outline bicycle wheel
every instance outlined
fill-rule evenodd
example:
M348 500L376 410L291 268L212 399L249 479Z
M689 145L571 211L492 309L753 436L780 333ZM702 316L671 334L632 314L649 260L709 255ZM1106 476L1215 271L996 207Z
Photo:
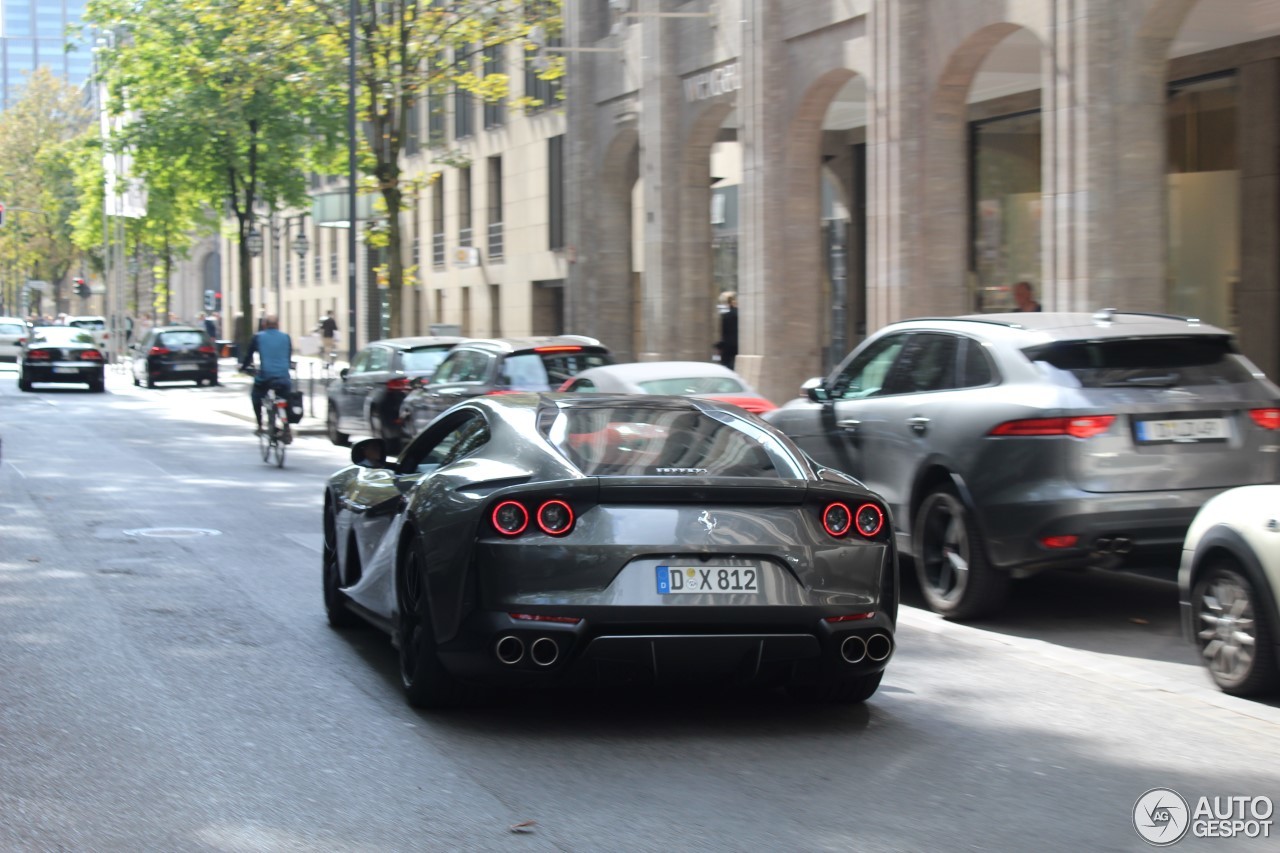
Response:
M259 440L261 456L264 462L268 462L270 458L271 450L273 419L272 413L269 408L264 414L267 420L266 425L259 434Z
M273 437L273 441L272 450L274 454L276 467L282 468L284 464L287 444L286 446L281 439L280 429L278 427ZM278 417L276 421L278 425Z

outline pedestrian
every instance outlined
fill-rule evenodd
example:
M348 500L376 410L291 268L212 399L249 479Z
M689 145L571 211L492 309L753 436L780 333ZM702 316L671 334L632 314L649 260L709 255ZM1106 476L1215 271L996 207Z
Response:
M1013 288L1013 294L1015 302L1014 312L1038 312L1042 311L1041 305L1033 299L1031 282L1025 281L1016 282Z
M732 291L726 291L720 295L718 309L720 313L720 339L714 347L718 355L720 363L729 369L733 370L738 350L738 318L736 298L736 293Z
M321 354L324 359L330 359L336 352L336 333L338 329L333 310L329 310L319 324L319 329L321 336Z
M203 325L207 334L214 340L218 340L218 331L217 324L218 319L216 314L210 312L205 315L203 319Z

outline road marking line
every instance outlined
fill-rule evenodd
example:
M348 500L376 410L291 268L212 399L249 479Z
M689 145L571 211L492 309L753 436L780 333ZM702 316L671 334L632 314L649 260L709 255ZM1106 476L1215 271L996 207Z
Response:
M20 470L16 464L11 461L7 463L21 479L26 480L27 478L25 474Z

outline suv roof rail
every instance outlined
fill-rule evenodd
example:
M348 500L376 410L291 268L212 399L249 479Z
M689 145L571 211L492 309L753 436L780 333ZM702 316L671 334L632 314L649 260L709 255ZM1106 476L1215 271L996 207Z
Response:
M1130 316L1147 317L1185 322L1189 324L1201 324L1201 319L1193 317L1166 313L1137 311L1123 311L1112 308L1105 308L1093 313L1094 322L1113 322L1116 316Z
M924 322L947 321L978 323L1016 329L1027 328L1019 323L1009 321L981 318L969 316L923 316L904 319L898 322Z
M585 345L599 346L601 344L599 340L589 336L574 334L555 335L554 337L559 338L577 341Z

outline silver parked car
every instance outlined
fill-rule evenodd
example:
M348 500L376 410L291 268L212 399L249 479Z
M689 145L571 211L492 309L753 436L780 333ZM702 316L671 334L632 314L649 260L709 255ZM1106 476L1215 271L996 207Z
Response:
M852 474L883 496L889 506L901 551L913 556L922 591L935 611L954 618L975 618L999 608L1013 578L1048 568L1106 567L1175 576L1184 534L1205 501L1232 486L1276 482L1280 463L1280 390L1238 352L1230 332L1189 318L1107 311L1088 313L1027 313L910 320L893 324L871 336L825 379L805 383L809 395L765 416L820 463Z

